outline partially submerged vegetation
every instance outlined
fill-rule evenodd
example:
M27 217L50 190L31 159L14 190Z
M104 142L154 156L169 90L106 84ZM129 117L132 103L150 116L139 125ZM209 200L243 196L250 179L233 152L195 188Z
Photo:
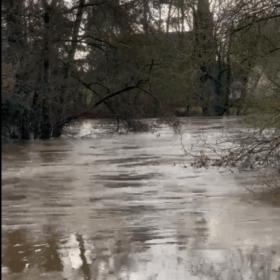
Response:
M193 166L198 167L207 167L212 166L221 167L223 166L235 170L241 171L256 170L263 171L263 175L259 179L258 184L265 186L264 190L259 190L256 186L249 189L252 192L259 198L270 200L279 205L280 203L280 74L280 68L275 66L280 64L280 48L274 51L273 57L267 57L263 56L259 57L256 66L251 68L250 77L246 86L246 94L243 99L242 110L243 119L242 124L236 127L230 127L229 131L226 131L218 142L213 146L209 144L206 138L202 137L200 139L208 149L208 152L202 152L196 147L191 151L184 151L188 154L193 156L194 160ZM230 110L232 113L236 113L241 109L236 106L232 106ZM278 28L277 38L278 46L280 46L280 36ZM254 55L258 55L258 50Z
M2 136L8 139L47 139L60 136L64 125L99 108L107 117L116 119L116 123L123 122L129 131L145 131L142 118L159 117L168 113L186 116L201 114L205 116L219 116L232 113L247 114L248 104L252 105L263 91L269 100L279 86L279 16L276 11L276 5L270 1L250 4L245 1L234 1L230 3L222 1L214 1L211 8L209 1L192 0L176 1L154 1L150 0L118 1L88 1L80 0L76 2L54 1L3 1L2 34ZM164 9L169 12L165 18L161 13ZM185 31L187 25L189 31Z
M202 151L196 146L190 150L186 150L183 146L186 155L192 156L194 160L192 166L196 168L225 167L233 171L243 172L257 170L261 173L255 185L247 189L254 194L256 198L271 202L276 205L280 206L280 132L279 128L280 120L279 115L267 115L262 118L260 113L258 116L259 123L247 121L250 117L244 121L239 125L235 127L226 128L219 140L213 145L209 144L207 138L202 134L198 144L203 144L206 150ZM266 187L259 190L258 185Z
M64 126L76 119L94 113L98 107L100 114L95 115L115 119L116 131L122 127L128 132L144 132L152 128L144 118L159 117L160 121L174 128L175 132L180 132L180 123L172 116L190 116L194 115L215 116L234 114L242 115L250 131L240 130L233 140L225 138L221 142L231 142L230 146L221 152L210 146L209 149L217 154L217 159L210 159L207 154L195 155L195 166L229 166L241 170L261 168L279 168L280 122L280 18L277 4L272 1L212 1L212 8L209 1L194 0L174 1L102 1L79 1L71 3L64 1L3 1L2 18L2 112L2 138L24 140L60 137ZM165 19L160 12L164 9L169 12ZM279 191L279 184L272 191ZM189 32L184 31L187 25Z
M253 186L249 188L248 187L248 191L254 195L256 199L263 201L276 206L280 208L280 171L275 171L277 172L266 174L260 175L259 180L259 184L260 184L265 187L261 190L255 190Z

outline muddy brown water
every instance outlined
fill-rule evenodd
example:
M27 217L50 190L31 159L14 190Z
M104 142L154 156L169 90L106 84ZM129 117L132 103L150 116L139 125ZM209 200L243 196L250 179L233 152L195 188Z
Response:
M246 195L245 187L253 184L258 173L232 173L225 169L193 169L190 165L190 159L184 155L181 145L181 137L166 127L152 133L118 135L105 133L104 125L99 121L85 120L73 124L66 133L73 135L73 131L79 134L74 138L66 136L56 140L13 143L2 143L2 279L127 279L131 280L214 279L280 279L280 208L261 203ZM212 143L221 137L221 128L225 126L231 129L236 125L236 120L220 118L207 119L194 118L183 120L183 142L186 149L197 142L201 128Z

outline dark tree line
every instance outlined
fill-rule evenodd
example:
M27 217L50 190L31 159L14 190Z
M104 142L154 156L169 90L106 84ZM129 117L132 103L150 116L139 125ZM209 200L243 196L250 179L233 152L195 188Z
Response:
M279 57L279 6L269 1L252 1L250 5L245 1L233 1L230 5L219 1L211 8L207 0L173 0L165 1L143 0L124 1L118 0L82 0L70 2L61 0L43 1L4 0L2 6L2 134L9 137L22 139L59 137L64 125L74 119L84 115L98 106L107 112L108 116L124 121L145 116L156 116L168 108L163 106L168 103L181 104L185 107L201 106L205 115L221 115L229 111L231 105L232 84L236 79L241 81L241 97L237 103L238 113L242 114L252 81L258 79L254 76L257 68L261 69L268 76L267 60ZM277 85L277 71L273 69L274 74L269 77Z

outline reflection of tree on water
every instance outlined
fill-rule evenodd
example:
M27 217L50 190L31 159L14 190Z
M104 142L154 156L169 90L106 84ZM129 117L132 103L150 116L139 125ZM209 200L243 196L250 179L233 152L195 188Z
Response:
M255 247L249 250L243 251L236 249L227 249L223 248L213 249L208 249L208 245L204 246L207 236L206 221L201 212L195 212L193 213L197 218L192 225L192 221L180 219L177 229L177 238L180 251L181 250L186 251L186 269L191 272L192 275L203 279L214 280L218 279L223 280L241 280L245 279L260 280L280 280L280 245L272 246L262 253L259 247ZM194 226L194 230L192 234L190 227Z
M59 236L54 233L50 228L45 231L46 241L41 240L40 244L34 241L28 240L28 231L21 229L17 229L4 232L2 241L4 246L3 255L3 265L8 268L10 272L17 273L24 273L35 268L40 270L41 272L56 271L62 271L63 268L61 260L58 252L59 248Z
M61 279L65 269L67 269L65 265L70 265L69 279L84 279L84 280L105 278L110 274L116 277L135 269L135 262L132 255L136 253L145 251L148 247L145 242L156 237L151 232L151 228L141 227L125 227L114 231L103 230L95 232L90 238L81 234L76 234L70 235L75 238L76 246L67 241L69 239L57 232L57 227L49 225L43 227L42 236L32 240L31 231L20 229L9 231L4 231L3 236L3 266L7 267L9 271L7 279L14 279L11 273L17 273L19 279L29 279L30 275L35 279ZM78 264L74 267L69 259L71 251L75 252Z
M29 161L31 156L30 155L30 147L31 147L30 143L17 143L16 145L13 143L5 143L5 144L1 146L2 150L2 162L5 164L11 162L13 167L14 167L18 164L16 163L24 163ZM20 166L22 165L20 164L19 164Z
M42 254L44 255L44 259L43 265L42 265L45 271L62 271L63 267L60 257L59 252L59 236L53 231L51 227L46 227L45 231L46 241L46 245L44 249L45 250Z
M86 251L84 242L83 237L82 235L76 234L76 238L79 243L80 253L80 257L82 261L82 264L81 269L84 275L84 279L86 280L90 280L91 278L90 268L85 255Z
M209 233L209 225L205 215L206 212L201 211L203 208L203 197L198 196L194 203L195 203L194 210L190 213L183 213L179 220L177 228L177 237L179 249L187 251L188 260L187 269L194 276L200 277L202 279L239 280L243 279L262 280L280 280L280 249L279 245L270 247L269 251L260 252L260 248L256 247L252 248L251 250L243 251L236 249L228 249L220 248L216 250L208 249L208 245L204 246L207 241Z
M49 163L53 164L54 162L58 163L57 162L65 160L71 154L70 150L66 149L70 146L66 144L68 143L67 142L63 142L61 143L43 143L41 144L42 146L40 150L38 152L39 157L42 163Z
M204 253L206 252L201 252L200 259L194 260L193 265L192 274L196 276L206 276L210 279L233 280L254 279L255 280L276 280L280 279L280 247L272 246L269 250L269 252L261 253L257 246L246 252L239 250L220 250L220 253L222 261L219 263L213 263ZM277 258L275 248L278 252L278 265L275 261ZM215 253L209 251L209 255Z
M8 231L3 233L3 244L4 248L3 252L2 265L3 265L9 268L11 272L18 273L22 272L28 263L28 259L30 256L31 251L31 247L30 244L27 244L25 238L26 240L26 231L15 230L13 231Z
M203 209L203 204L204 198L199 195L198 194L193 206L195 208L191 211L186 213L184 212L180 217L177 227L177 239L180 250L186 250L192 252L190 253L195 253L196 250L200 249L207 240L208 236L208 227L206 218L204 212L200 210Z
M147 247L144 242L152 238L149 235L149 229L140 228L140 232L132 229L130 230L123 228L123 229L116 231L114 235L103 239L99 238L96 241L94 236L92 239L92 241L95 245L94 249L91 255L93 256L92 261L92 271L94 275L92 279L101 279L109 274L114 275L118 280L120 276L126 274L135 269L135 261L132 256L133 254L144 251L148 248Z

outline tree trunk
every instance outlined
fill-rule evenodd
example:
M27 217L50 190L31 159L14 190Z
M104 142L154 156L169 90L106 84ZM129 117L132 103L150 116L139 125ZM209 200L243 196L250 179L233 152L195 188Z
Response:
M247 96L247 89L249 77L249 74L253 66L253 61L249 61L248 64L248 68L244 75L243 83L243 87L242 88L240 97L238 102L237 111L237 115L241 115L243 113L244 107L244 103Z
M42 107L42 111L43 115L42 118L42 122L40 126L40 139L49 139L51 136L50 110L49 97L50 92L49 91L49 76L50 60L49 62L50 54L50 47L49 49L50 41L50 6L45 1L45 11L43 19L44 19L44 27L45 35L44 33L43 55L44 56L43 63L43 85L42 83L44 98Z
M79 4L77 13L76 18L74 23L72 37L70 50L68 53L68 60L66 65L65 74L65 79L69 79L71 77L72 67L78 42L78 39L80 27L82 20L83 12L84 10L85 0L79 0ZM61 125L61 120L57 121L53 128L52 135L50 136L55 137L60 137L62 133L63 125ZM58 99L61 104L65 104L65 99L63 98L67 95L67 91L64 87L61 94L58 98ZM62 111L63 109L62 115L64 116L65 112L65 108L64 105Z
M171 11L173 3L174 0L171 0L169 5L168 14L167 20L166 31L167 35L169 32L170 23Z
M52 133L52 137L58 138L60 137L62 133L63 125L59 124L56 124L53 128Z
M158 28L158 32L161 32L161 27L162 15L161 11L162 7L160 1L159 2L158 6L159 12L159 17Z
M50 63L51 51L50 47L51 43L51 19L53 12L56 8L57 2L59 0L53 0L49 5L47 0L43 0L43 5L45 10L43 18L44 22L44 31L45 31L43 39L44 40L43 45L43 58L44 56L43 65L43 90L44 98L42 107L42 111L43 115L42 118L42 122L40 126L40 139L50 139L52 132L52 127L50 119L50 111L51 107L50 94Z
M22 15L24 10L23 7L23 1L19 0L13 0L3 3L3 8L5 8L6 20L7 38L8 46L9 44L8 51L8 59L14 64L18 63L18 58L19 60L18 54L22 50L23 44L23 39L24 37Z
M229 56L228 54L227 63L227 83L226 94L224 102L224 109L227 115L229 114L229 98L230 94L231 80L231 69Z
M247 73L245 77L244 76L243 84L243 88L242 88L240 97L238 101L237 111L237 115L242 115L244 107L244 104L247 93L248 76Z
M30 124L29 111L26 109L25 109L22 115L22 119L20 131L21 139L24 140L30 140Z
M85 0L79 0L79 5L75 22L74 23L73 31L72 35L71 46L70 50L68 54L67 76L70 77L71 65L73 62L77 46L78 40L79 31L82 19L83 12L85 3Z
M209 29L209 17L211 16L209 6L209 1L198 1L197 9L194 12L194 23L195 45L195 49L194 51L198 66L197 75L198 76L197 83L197 89L198 93L201 88L202 92L201 97L203 98L203 102L209 103L215 93L217 83L213 85L213 78L211 75L211 66L215 61L215 56L212 55L211 50L213 42L213 36L211 36L213 30ZM208 115L213 112L212 106L209 104L207 107L203 104L203 115ZM205 95L205 91L207 95L206 98L202 96Z
M186 116L189 117L190 109L190 105L187 106Z
M183 36L184 28L184 1L182 1L181 4L181 26L182 24L181 29L182 34Z
M209 115L209 111L208 107L202 107L202 112L203 116L208 116Z
M227 54L226 60L227 76L227 83L226 94L224 102L224 107L226 115L229 115L229 99L231 87L231 63L230 59L231 45L231 35L229 38Z
M145 34L148 34L149 30L148 19L148 15L149 9L148 4L148 0L143 0L143 29Z

